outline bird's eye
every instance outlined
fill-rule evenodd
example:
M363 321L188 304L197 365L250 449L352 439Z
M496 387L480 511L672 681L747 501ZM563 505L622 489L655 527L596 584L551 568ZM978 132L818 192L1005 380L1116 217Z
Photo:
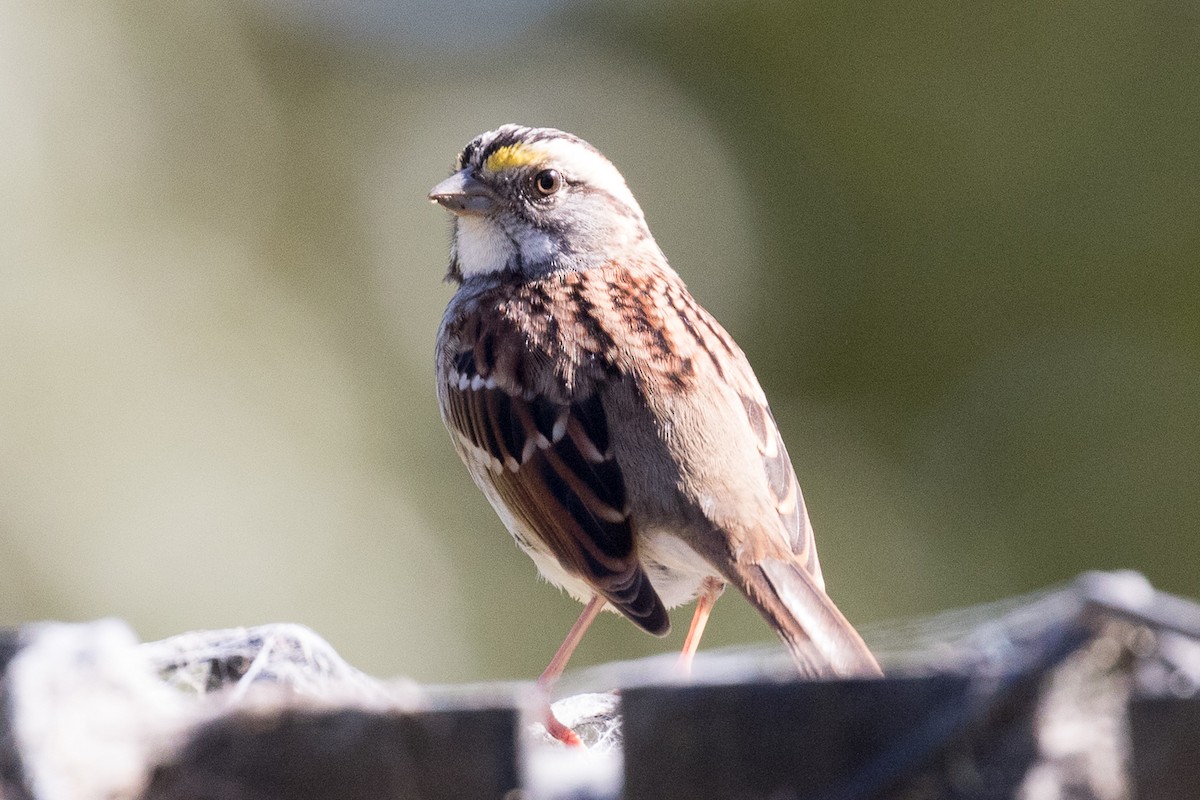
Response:
M554 194L560 190L563 182L561 175L557 170L551 169L547 169L539 172L534 179L534 187L539 194L547 197Z

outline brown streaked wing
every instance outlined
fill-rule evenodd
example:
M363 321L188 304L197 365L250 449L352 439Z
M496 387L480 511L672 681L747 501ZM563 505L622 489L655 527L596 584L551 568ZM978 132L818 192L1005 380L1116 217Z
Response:
M816 554L814 534L808 519L802 494L788 454L771 411L765 402L740 394L741 399L763 461L764 472L778 513L789 536L791 549L809 569L810 574L820 577L820 569Z
M652 634L663 635L669 630L669 616L638 562L633 527L627 509L624 479L610 449L607 421L601 401L595 392L572 402L557 402L542 396L528 397L510 378L491 368L492 340L451 359L460 380L446 386L447 421L472 445L494 459L492 467L475 467L494 487L511 514L536 536L566 570L584 579L629 619Z
M681 323L701 352L707 353L712 367L721 381L730 385L738 395L755 439L770 493L792 551L818 581L822 582L812 529L808 519L803 499L792 465L775 421L752 369L742 352L724 328L680 285L672 300Z

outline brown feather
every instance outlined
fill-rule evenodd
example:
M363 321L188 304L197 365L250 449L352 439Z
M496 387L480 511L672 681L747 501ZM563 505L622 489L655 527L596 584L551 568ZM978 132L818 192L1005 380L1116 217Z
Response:
M465 390L447 377L441 388L448 426L462 432L469 443L504 468L478 470L476 478L492 484L510 512L539 540L525 545L547 550L568 571L585 580L635 623L654 634L666 634L670 620L638 561L635 532L625 505L625 489L620 469L607 451L607 421L595 396L596 381L587 382L588 394L573 396L560 385L557 398L529 393L506 368L512 369L527 359L497 359L494 354L519 345L513 327L485 323L477 318L459 328L462 351L447 359L459 376L468 378ZM494 382L480 386L476 377Z
M877 676L883 674L878 663L860 636L799 560L785 556L781 558L765 558L759 563L731 563L728 577L769 622L789 649L802 673L809 677L846 677Z

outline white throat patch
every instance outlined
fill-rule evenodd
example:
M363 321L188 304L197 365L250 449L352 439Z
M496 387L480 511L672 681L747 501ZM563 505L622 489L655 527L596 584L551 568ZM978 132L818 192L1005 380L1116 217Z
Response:
M464 216L457 219L455 231L455 253L460 271L464 278L475 274L484 274L501 270L516 256L516 248L496 222L485 217L473 216Z

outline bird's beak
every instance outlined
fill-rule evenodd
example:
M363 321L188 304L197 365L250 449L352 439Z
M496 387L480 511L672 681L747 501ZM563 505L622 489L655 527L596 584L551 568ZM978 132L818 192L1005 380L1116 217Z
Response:
M494 192L485 184L469 174L468 170L461 170L435 186L430 192L429 198L457 215L464 216L476 216L488 214L498 205L498 199Z

